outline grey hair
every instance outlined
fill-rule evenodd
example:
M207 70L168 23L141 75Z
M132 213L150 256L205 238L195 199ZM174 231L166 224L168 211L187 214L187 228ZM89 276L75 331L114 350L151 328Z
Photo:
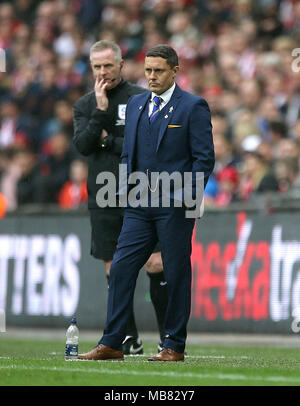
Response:
M117 62L121 62L122 58L122 53L120 48L115 42L107 40L101 40L95 43L94 43L90 49L90 58L93 52L102 51L107 49L111 49L113 51L115 58Z

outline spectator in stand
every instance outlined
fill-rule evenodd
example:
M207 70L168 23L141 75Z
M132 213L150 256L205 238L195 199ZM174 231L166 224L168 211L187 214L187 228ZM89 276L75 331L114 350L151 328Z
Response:
M200 32L196 28L192 22L191 9L184 9L186 10L181 10L171 13L167 20L167 24L166 27L170 36L170 45L177 49L179 57L184 59L188 59L195 58L196 54L196 47L199 42L200 38Z
M36 6L37 6L39 2L35 0L16 0L14 6L15 10L15 14L18 19L23 20L26 24L30 24L32 23L34 19Z
M220 207L226 207L232 202L237 200L237 196L239 179L239 174L236 168L232 166L227 166L218 172L217 176L218 186L219 190L215 197L214 202L215 206Z
M71 139L73 136L74 127L73 126L73 119L72 108L71 104L64 100L59 100L61 101L56 102L54 108L55 114L54 116L57 121L58 126L59 130L65 133Z
M281 120L281 114L279 109L273 97L267 96L260 101L258 110L256 114L258 128L263 137L264 141L271 142L271 139L269 131L269 127L270 123L277 120Z
M94 28L99 21L101 17L102 7L102 2L98 0L94 0L84 1L74 1L72 5L76 16L81 27L88 33Z
M249 136L253 134L259 134L259 129L257 124L255 112L247 109L239 111L236 118L235 122L232 127L232 143L236 154L241 154L244 150L242 145L245 139Z
M0 47L5 50L9 48L13 40L14 34L16 29L21 22L15 15L14 6L9 2L3 2L0 6Z
M284 122L280 121L271 121L269 124L269 136L271 147L272 145L273 156L277 158L280 153L279 150L281 141L287 138L287 127Z
M30 204L35 204L44 202L42 179L40 170L40 166L36 156L33 151L27 148L23 148L15 152L13 165L15 166L18 175L16 187L16 195L17 207L19 207Z
M216 132L213 136L215 155L215 165L213 173L208 182L205 192L205 200L206 206L214 207L216 206L220 207L229 205L236 197L238 182L238 172L236 168L239 162L234 153L233 147L224 134ZM221 126L217 128L225 130L225 128Z
M215 112L217 113L212 114L212 123L214 131L214 134L224 134L225 138L228 139L231 137L229 135L230 131L229 126L227 121L225 115L219 112Z
M276 160L274 172L278 183L279 193L286 194L292 192L295 188L299 189L300 185L299 172L299 162L297 158L293 157L287 157Z
M63 133L71 140L73 136L73 118L72 107L70 103L66 100L60 100L55 103L54 108L54 115L51 119L46 121L40 129L39 144L39 151L43 156L51 153L52 144L51 137L55 134L60 132Z
M53 43L53 46L56 53L60 58L74 58L77 52L76 47L76 38L78 31L81 27L78 27L75 15L67 13L63 13L58 20L58 28L60 33Z
M57 87L56 80L57 70L55 64L51 63L49 64L45 64L41 69L41 76L39 81L30 85L24 97L25 101L26 99L25 109L28 113L39 118L41 120L46 120L52 118L54 114L54 106L56 102L62 98L62 94L61 90Z
M284 7L286 11L287 12L282 14L283 20L284 24L285 22L285 27L290 34L296 33L300 33L300 5L298 0L285 0L284 2L283 0L282 10Z
M246 152L243 160L243 164L240 176L240 181L238 194L241 201L247 201L251 199L255 193L274 192L279 191L278 183L273 173L271 172L269 167L262 157L258 152L252 151L254 152Z
M196 61L194 65L189 69L187 73L189 86L188 89L190 92L196 95L200 95L202 92L204 84L201 62Z
M286 103L286 108L285 119L288 126L291 127L296 124L296 123L300 117L300 77L299 72L295 71L297 72L292 72L292 74L290 78L290 86L287 104ZM291 65L292 61L291 60L289 66L291 69Z
M291 158L295 159L299 161L300 157L300 145L298 140L290 138L284 138L279 141L278 146L278 153L275 157L279 159Z
M0 148L4 148L14 146L27 146L33 148L35 147L35 137L36 127L32 118L28 115L22 114L18 102L13 97L9 97L0 102Z
M213 135L215 154L215 162L214 173L217 176L220 171L226 167L236 167L239 162L234 152L232 144L228 140L224 134L220 133L216 133Z
M256 152L258 152L263 158L267 165L271 168L273 168L274 158L272 151L272 147L270 143L267 142L262 140L256 148Z
M30 27L27 25L22 23L16 28L13 41L7 51L8 67L7 71L10 70L16 70L21 69L23 65L27 65L28 53L30 41Z
M14 211L17 207L17 185L20 174L19 168L16 164L14 157L17 150L17 147L10 148L0 149L0 192L5 196L6 202L6 207L7 211Z
M262 97L262 89L259 83L256 79L253 79L249 80L244 80L240 85L241 108L245 108L251 111L256 111L258 105Z
M49 142L49 148L50 152L42 164L42 173L44 176L44 188L47 194L45 202L54 203L58 203L58 196L60 191L63 186L69 179L70 167L73 160L78 156L71 147L70 139L64 132L59 132L52 136Z
M220 108L224 113L227 125L230 128L234 121L234 117L235 117L239 107L239 98L237 92L235 92L231 90L227 90L223 91L222 96L220 102Z
M86 162L76 159L71 163L70 170L70 180L65 183L59 193L58 200L59 206L64 209L76 209L86 203L88 199L87 188L87 184L88 168Z
M299 143L300 141L300 119L298 120L297 120L295 124L291 127L290 134L291 138L297 140Z
M204 203L206 208L209 207L215 207L215 199L219 191L219 185L217 180L216 179L215 175L212 174L209 179L206 186L204 193Z

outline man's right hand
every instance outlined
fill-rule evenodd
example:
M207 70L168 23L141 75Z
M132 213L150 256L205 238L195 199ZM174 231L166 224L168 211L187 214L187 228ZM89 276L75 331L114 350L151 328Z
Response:
M97 108L101 110L106 111L108 107L109 102L107 96L106 92L106 88L108 83L103 79L100 79L100 77L98 75L95 82L94 91L95 89L95 95L97 103Z

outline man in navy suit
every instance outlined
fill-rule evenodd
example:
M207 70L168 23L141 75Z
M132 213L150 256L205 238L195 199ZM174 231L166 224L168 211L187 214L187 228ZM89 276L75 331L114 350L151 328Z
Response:
M138 207L130 202L125 210L123 226L111 268L107 318L104 334L96 347L86 354L80 354L78 358L92 360L123 359L122 345L126 332L126 325L133 303L133 297L137 277L140 269L150 256L156 241L160 242L165 273L168 289L168 305L165 321L165 337L162 351L155 356L149 358L149 361L183 361L187 333L186 329L190 313L191 295L191 241L195 218L187 215L186 201L183 196L187 189L193 199L197 199L197 174L202 173L205 186L214 166L214 153L210 112L207 103L204 99L181 90L175 83L175 78L179 69L178 57L174 49L166 45L158 45L148 51L145 60L145 75L151 91L130 97L126 111L125 136L121 163L126 164L129 176L135 172L145 174L148 183L143 186L149 199L149 204ZM190 185L180 190L170 189L170 206L165 208L162 197L165 190L160 190L161 184L158 177L153 186L152 175L163 172L169 174L178 173L184 178L185 174L190 173ZM158 204L151 205L151 196L158 192ZM182 196L181 204L178 206L178 196Z

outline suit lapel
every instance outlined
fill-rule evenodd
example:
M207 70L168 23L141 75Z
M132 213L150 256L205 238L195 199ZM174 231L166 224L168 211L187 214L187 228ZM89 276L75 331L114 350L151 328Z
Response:
M136 105L133 109L135 109L135 114L131 116L129 120L128 120L130 123L130 127L128 133L132 134L133 136L129 138L130 142L129 149L129 155L133 157L135 148L137 133L137 129L139 120L144 108L147 108L146 104L148 103L151 93L152 92L147 92L143 94L144 97L140 99Z
M166 131L168 125L171 119L175 112L177 106L179 102L182 95L181 89L176 85L176 86L173 93L171 98L167 105L163 118L161 118L161 124L159 132L157 144L156 149L156 153L158 150L159 146Z

